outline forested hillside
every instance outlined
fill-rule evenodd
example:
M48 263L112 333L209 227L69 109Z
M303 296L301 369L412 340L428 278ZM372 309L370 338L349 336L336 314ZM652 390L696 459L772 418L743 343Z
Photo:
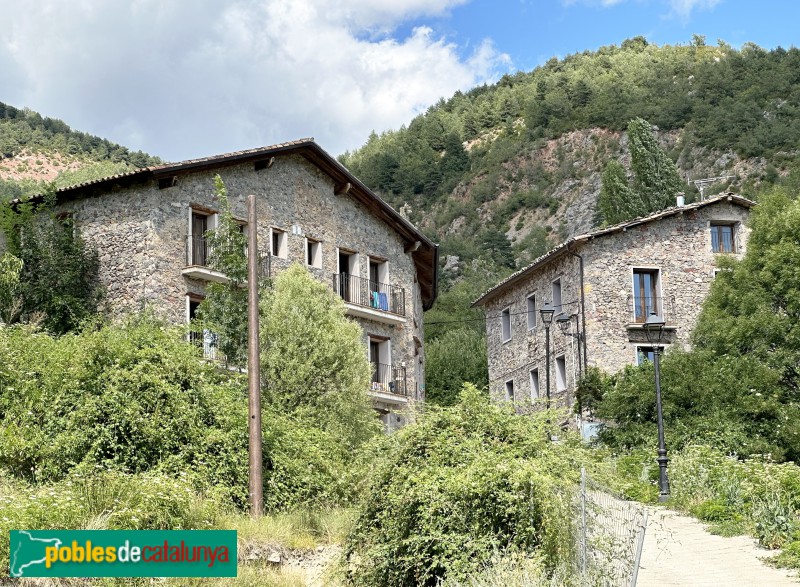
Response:
M76 131L60 120L42 116L38 113L28 109L19 109L0 102L0 201L41 191L44 183L54 181L60 187L131 170L161 162L157 159L140 151L132 152L127 148L90 134Z
M659 143L676 164L684 182L693 179L730 175L730 179L707 188L709 194L727 187L751 195L760 184L785 182L794 166L800 133L800 50L769 50L747 43L739 51L721 41L712 47L697 35L688 46L656 46L637 36L620 44L551 60L531 72L504 76L499 82L444 99L401 129L372 135L360 150L342 155L342 161L369 185L442 244L442 258L457 275L471 259L485 258L491 267L516 267L529 261L566 236L591 228L599 222L596 209L602 172L609 161L618 160L630 171L630 157L625 129L630 121L638 116L653 124ZM694 185L684 185L689 200L697 194Z

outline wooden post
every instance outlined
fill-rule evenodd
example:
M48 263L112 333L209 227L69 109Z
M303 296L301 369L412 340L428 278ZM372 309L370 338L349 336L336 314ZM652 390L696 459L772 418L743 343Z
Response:
M251 517L260 517L263 512L262 453L260 373L259 318L258 297L258 265L257 220L255 196L249 194L248 199L248 373L249 419L248 423L249 439L249 489Z

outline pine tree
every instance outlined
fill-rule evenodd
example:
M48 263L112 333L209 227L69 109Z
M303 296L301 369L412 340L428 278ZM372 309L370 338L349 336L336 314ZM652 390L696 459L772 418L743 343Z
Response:
M683 190L683 184L676 166L659 146L653 133L651 124L642 118L635 118L629 122L628 127L629 148L631 153L631 166L635 175L634 189L639 193L646 204L648 212L654 212L673 205L676 194Z
M601 191L598 200L598 210L605 224L616 224L646 214L647 210L646 206L640 195L629 187L624 167L617 160L610 160L607 165L602 175Z

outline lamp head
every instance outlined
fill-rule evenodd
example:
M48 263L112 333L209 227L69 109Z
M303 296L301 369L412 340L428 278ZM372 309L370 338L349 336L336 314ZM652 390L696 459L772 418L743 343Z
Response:
M571 326L571 318L573 317L562 312L556 316L555 320L560 329L562 333L566 334L569 330Z
M555 311L555 308L547 301L540 310L541 319L545 326L549 328L552 322Z
M647 318L643 326L648 342L652 344L660 344L665 324L664 320L658 316L655 312L651 312Z

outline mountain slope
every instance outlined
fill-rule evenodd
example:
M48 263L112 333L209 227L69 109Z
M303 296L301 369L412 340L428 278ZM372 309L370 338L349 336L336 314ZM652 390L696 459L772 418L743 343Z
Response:
M98 137L73 130L62 121L46 117L28 109L19 109L0 102L0 201L31 194L41 191L45 183L54 181L56 185L63 186L126 171L161 162L158 158L140 152L132 152L127 148Z
M527 262L559 240L595 226L601 172L611 158L630 166L625 128L629 120L640 115L656 126L658 139L687 180L731 175L724 182L707 187L706 194L728 187L747 194L763 182L776 183L791 175L800 141L800 50L765 50L748 43L739 51L723 43L709 47L697 35L691 45L658 47L639 37L608 47L552 60L531 72L503 77L496 85L479 87L443 100L399 130L371 136L362 149L342 155L342 161L376 191L442 243L442 259L459 257L461 262L483 257L495 265L512 267ZM686 184L689 200L698 194L693 185Z

